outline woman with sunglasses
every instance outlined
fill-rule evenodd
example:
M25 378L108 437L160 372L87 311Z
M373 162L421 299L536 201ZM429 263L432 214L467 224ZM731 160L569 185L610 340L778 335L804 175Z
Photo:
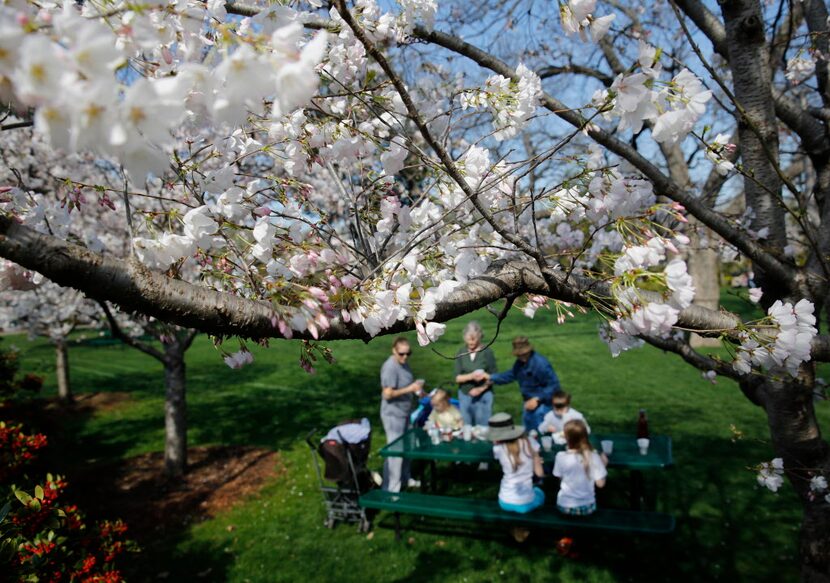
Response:
M386 434L387 444L402 436L408 429L410 414L413 407L413 394L420 395L423 391L423 379L415 380L408 363L411 352L409 341L403 337L397 337L393 342L391 355L383 364L380 374L382 393L380 416ZM400 492L402 483L415 487L416 482L409 479L409 461L398 457L387 457L384 462L382 489L394 492Z

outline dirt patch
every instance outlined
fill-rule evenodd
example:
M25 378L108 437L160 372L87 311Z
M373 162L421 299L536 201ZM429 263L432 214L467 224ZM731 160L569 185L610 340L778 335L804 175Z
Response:
M163 452L150 453L115 462L92 464L69 469L60 459L59 449L50 460L48 453L52 446L34 471L51 471L65 476L70 485L65 499L77 504L90 519L124 519L129 527L130 537L141 543L179 530L191 523L207 519L258 493L265 484L287 472L277 452L262 448L239 446L218 446L190 448L187 474L179 479L169 479L164 475ZM55 398L0 402L0 419L23 422L29 429L43 432L56 444L70 444L71 435L65 431L66 423L130 405L133 396L125 392L79 393L71 403L65 403Z
M258 492L266 482L286 473L278 453L261 448L234 446L193 447L189 451L189 465L187 474L181 478L169 480L163 475L163 454L159 452L133 457L112 465L88 467L69 476L72 496L92 518L122 518L129 525L131 536L141 542L151 536L164 535L222 512Z
M126 392L116 392L109 392L84 393L76 395L71 407L81 412L95 413L101 411L109 411L120 408L129 404L133 401L131 394ZM58 400L57 406L61 406Z

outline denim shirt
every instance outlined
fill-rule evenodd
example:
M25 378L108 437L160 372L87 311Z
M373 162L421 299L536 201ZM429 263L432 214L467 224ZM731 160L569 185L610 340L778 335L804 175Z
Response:
M559 380L550 362L544 357L534 351L526 363L522 363L518 358L511 369L491 376L491 380L494 384L499 385L517 381L524 400L528 400L532 398L538 398L543 403L549 404L554 394L560 390Z

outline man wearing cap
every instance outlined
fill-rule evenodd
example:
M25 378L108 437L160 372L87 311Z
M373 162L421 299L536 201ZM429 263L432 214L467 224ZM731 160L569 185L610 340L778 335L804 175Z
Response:
M523 422L525 427L528 431L537 429L544 417L551 409L551 403L553 394L561 390L559 380L550 362L543 356L535 352L528 338L523 336L514 337L512 354L517 357L512 369L491 375L485 373L480 376L496 385L506 384L517 381L524 400Z

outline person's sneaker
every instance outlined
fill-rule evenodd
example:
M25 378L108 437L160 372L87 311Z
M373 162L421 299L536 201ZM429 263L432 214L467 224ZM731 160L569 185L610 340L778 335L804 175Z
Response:
M410 488L420 488L422 483L418 480L411 478L407 481L407 486Z
M478 467L478 471L488 471L489 469L489 463L487 462L481 462Z
M574 542L572 538L568 537L563 537L557 541L556 546L556 550L558 554L564 557L570 557L575 558L575 553L573 548Z
M382 485L383 481L382 476L376 471L372 471L371 474L372 479L375 484L379 487Z
M530 534L530 530L526 528L522 527L511 527L510 532L516 542L521 543L526 541Z

